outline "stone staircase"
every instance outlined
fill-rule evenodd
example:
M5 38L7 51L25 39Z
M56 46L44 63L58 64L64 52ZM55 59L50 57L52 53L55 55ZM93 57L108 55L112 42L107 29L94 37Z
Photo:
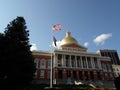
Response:
M94 80L96 81L92 80L90 81L82 81L84 85L85 84L91 84L95 86L96 87L100 87L111 88L115 88L115 86L114 81L101 80Z
M100 87L109 88L115 88L115 86L114 81L100 80L83 80L85 81L78 80L74 80L70 78L69 78L65 80L59 79L58 79L54 82L57 82L55 83L59 85L60 84L72 85L76 83L75 82L77 83L86 84L92 85L96 87ZM50 82L50 80L45 80L47 81L43 80L39 80L31 83L42 84L49 84Z

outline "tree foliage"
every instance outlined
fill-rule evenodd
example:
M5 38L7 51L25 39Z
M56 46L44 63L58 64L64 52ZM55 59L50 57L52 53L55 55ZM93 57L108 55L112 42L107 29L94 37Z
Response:
M27 28L25 20L23 17L18 17L15 19L7 25L7 28L5 29L4 34L0 34L0 75L1 81L5 82L6 83L19 85L28 83L33 80L34 75L35 71L35 68L34 59L30 50L31 45L29 43L29 37L28 39L29 34L29 30L27 30Z

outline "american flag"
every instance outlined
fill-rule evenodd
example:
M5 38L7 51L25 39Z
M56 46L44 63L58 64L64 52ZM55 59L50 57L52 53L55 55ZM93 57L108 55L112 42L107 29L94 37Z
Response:
M57 24L53 26L52 29L53 30L61 30L61 24Z

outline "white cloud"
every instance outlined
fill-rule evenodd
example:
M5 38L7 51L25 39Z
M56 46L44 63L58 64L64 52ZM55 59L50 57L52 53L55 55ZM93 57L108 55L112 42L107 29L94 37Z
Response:
M32 51L37 50L37 48L36 44L32 44L32 45L30 49Z
M89 43L87 42L85 42L84 45L86 47L88 47Z
M96 45L103 45L107 39L108 39L113 36L111 35L113 34L109 33L107 34L102 34L96 37L93 41Z

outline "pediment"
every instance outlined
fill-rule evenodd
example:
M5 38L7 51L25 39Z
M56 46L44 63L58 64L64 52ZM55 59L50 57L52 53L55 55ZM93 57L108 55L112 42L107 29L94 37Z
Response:
M76 44L72 43L74 44L63 45L60 47L64 48L62 47L66 48L64 47L69 48L75 48L87 50L87 48L86 48L81 45Z

